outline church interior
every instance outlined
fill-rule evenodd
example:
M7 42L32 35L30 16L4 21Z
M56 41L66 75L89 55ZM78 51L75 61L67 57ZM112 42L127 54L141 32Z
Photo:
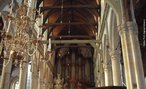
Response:
M146 0L0 0L0 89L146 89Z

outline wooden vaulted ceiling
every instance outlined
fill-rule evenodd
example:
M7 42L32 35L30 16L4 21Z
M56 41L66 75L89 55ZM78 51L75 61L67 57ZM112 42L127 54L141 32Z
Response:
M99 1L97 0L43 0L43 5L41 8L41 13L45 14L44 15L43 25L44 25L43 31L48 30L49 34L52 32L52 36L54 37L63 36L74 37L76 36L81 37L85 36L91 38L95 38L95 33L97 32L98 24L97 24L100 8ZM37 8L39 8L40 3L41 5L42 0L38 0L37 4Z

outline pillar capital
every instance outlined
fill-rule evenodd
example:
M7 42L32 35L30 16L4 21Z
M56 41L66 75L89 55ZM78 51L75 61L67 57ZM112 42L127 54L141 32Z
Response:
M130 22L131 21L127 22L127 27L130 32L132 32L130 31L134 32L135 35L138 35L138 31L137 28L138 30L137 23L132 21Z
M119 32L120 36L121 35L124 33L126 33L130 31L135 32L133 33L138 34L138 31L135 29L133 28L137 28L137 26L136 22L132 21L128 21L126 22L121 24L117 26L117 28Z
M111 70L112 66L111 62L107 62L109 63L104 63L103 66L104 70Z
M114 60L120 60L121 52L120 50L112 50L110 53L111 59Z

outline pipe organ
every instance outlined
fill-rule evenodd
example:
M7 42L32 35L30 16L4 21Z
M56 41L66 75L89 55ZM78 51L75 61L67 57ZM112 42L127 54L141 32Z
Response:
M77 89L76 88L79 84L86 87L87 86L94 86L94 79L93 75L94 77L93 61L91 58L87 58L80 54L80 56L77 52L73 51L73 52L67 54L62 57L56 56L54 70L54 79L56 79L58 74L60 74L62 79L63 79L63 84L64 86L67 82L69 84L69 88L73 89Z

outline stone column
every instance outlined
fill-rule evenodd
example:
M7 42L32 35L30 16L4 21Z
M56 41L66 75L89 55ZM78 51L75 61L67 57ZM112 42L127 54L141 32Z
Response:
M127 26L129 31L130 40L131 44L131 48L132 52L133 60L135 72L135 76L137 84L137 89L146 89L145 84L144 77L144 73L142 59L141 54L140 47L138 39L138 34L137 30L138 32L137 24L134 22L127 22Z
M105 82L105 86L112 86L112 74L111 71L112 73L111 66L109 64L105 64L104 69Z
M19 82L19 89L26 89L27 77L27 71L28 65L27 61L21 61L20 65L20 69ZM26 58L25 60L27 60Z
M49 89L53 89L53 68L50 68L49 66L49 72L50 70L49 75ZM54 67L55 61L55 51L52 51L52 54L48 54L50 55L50 59L49 59L53 67Z
M49 77L51 77L47 74L49 73L48 68L46 68L45 77L44 82L45 80L45 89L48 89L49 87Z
M137 25L135 19L133 5L133 0L125 1L127 0L120 0L121 4L121 13L123 15L118 17L122 19L121 23L119 22L121 24L120 27L120 34L121 38L122 48L124 59L125 73L126 77L126 81L127 89L145 89L144 78L144 74L142 61L140 47L138 39L138 30Z
M105 82L104 71L102 71L100 77L100 87L101 87L105 86Z
M32 69L31 67L32 71L32 76L31 85L31 89L38 89L38 69L37 62L37 58L35 56L37 55L33 55L32 60Z
M0 89L9 89L10 85L10 77L12 66L12 60L11 59L7 60L5 59L3 63L3 67L2 71L1 80Z
M112 67L113 81L113 85L116 86L122 86L121 72L120 66L120 62L121 54L120 50L113 50L113 52L112 50L110 54L111 56Z
M53 82L54 84L53 79L53 75L51 71L49 70L48 70L47 74L46 78L47 76L47 83L46 81L47 86L46 84L47 88L45 89L53 89Z
M130 40L129 35L129 31L125 29L126 27L126 25L122 25L122 27L120 29L120 35L121 39L122 51L123 55L124 67L125 72L126 82L127 89L132 89L136 89L136 87L134 88L134 87L136 84L135 77L134 68L133 63L134 65L133 60L133 58L131 53L132 53Z
M122 72L121 74L122 71L120 71L120 62L122 55L121 56L120 43L120 39L119 34L116 28L115 29L116 25L116 16L113 12L112 10L111 15L111 20L110 18L111 22L110 27L111 32L110 30L110 36L109 41L110 39L109 44L111 49L109 55L110 53L112 65L113 83L113 85L116 86L122 86L122 80L121 76Z
M103 56L101 52L98 56L98 57L97 61L98 59L97 63L98 67L97 65L98 70L97 71L98 75L97 76L99 77L97 77L99 85L98 83L99 88L100 87L105 86L105 79L104 74L103 61Z
M44 74L45 69L45 65L43 61L42 60L40 64L39 75L39 84L37 85L39 85L38 89L45 89Z
M104 49L103 54L104 52L104 58L103 63L104 61L103 65L105 78L105 86L112 86L112 71L111 60L109 56L109 49L108 51L109 46L108 39L106 35L103 37L105 37L104 40Z
M48 87L48 78L49 80L48 72L49 74L48 68L46 63L45 62L45 67L44 76L44 80L43 78L44 82L44 89L48 89L49 85Z

